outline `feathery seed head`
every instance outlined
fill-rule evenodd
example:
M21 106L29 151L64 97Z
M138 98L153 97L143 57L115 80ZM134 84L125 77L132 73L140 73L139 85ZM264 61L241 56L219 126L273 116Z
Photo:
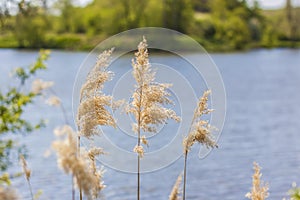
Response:
M104 171L102 168L100 169L97 168L96 163L96 159L95 161L96 156L98 156L102 154L104 154L104 152L102 148L96 148L94 147L87 152L87 153L89 160L91 172L92 172L95 178L95 184L93 189L92 190L92 196L95 200L97 198L101 190L105 188L104 182L102 180L104 172Z
M77 144L76 135L72 128L68 126L64 126L64 127L56 129L55 134L58 134L64 138L53 142L52 147L56 151L58 158L58 164L60 168L62 168L65 173L73 175L76 183L77 187L81 188L86 196L90 199L97 195L104 186L101 178L102 176L102 172L98 171L94 162L95 160L95 156L102 153L102 149L91 149L88 153L81 149L81 153L80 158L77 154Z
M169 200L179 200L180 198L179 196L181 192L180 191L180 184L182 180L182 174L180 174L177 179L176 182L173 187L171 194L169 196Z
M208 98L211 93L211 91L209 90L204 92L202 97L200 98L196 109L195 110L194 115L191 126L190 131L183 141L184 151L186 154L191 148L195 142L197 142L204 145L208 148L213 148L218 147L212 134L212 131L216 130L216 128L210 125L208 121L202 120L201 118L203 115L211 113L214 110L208 109Z
M20 155L20 163L22 167L23 171L23 173L24 173L27 180L28 181L30 179L31 175L31 171L28 167L27 162L24 156L22 155Z
M50 82L44 81L41 79L37 79L33 81L32 84L31 92L35 94L40 94L42 91L51 87L54 85L54 82Z
M53 106L59 106L61 104L61 100L56 96L51 96L46 102L48 105Z
M139 145L136 145L133 150L134 152L138 154L140 158L143 158L144 154L144 150L143 146Z
M69 125L65 125L61 127L56 127L54 130L54 134L57 136L62 136L69 135L73 134L73 130L72 127L69 126Z
M260 171L261 168L260 167L255 161L253 164L254 165L253 170L254 168L254 173L252 177L252 188L251 192L249 192L244 196L252 200L264 200L269 196L268 189L268 184L265 184L260 180L262 175Z
M113 117L109 111L108 111L110 107L113 110L122 105L122 101L113 101L112 96L106 95L102 92L105 82L111 80L113 73L106 68L109 66L111 56L113 49L102 52L98 57L95 65L88 75L86 81L83 85L81 89L80 100L80 104L78 109L77 118L77 124L80 131L80 135L90 138L94 135L98 135L100 130L96 127L100 125L105 125L109 126L116 127L116 123Z
M147 146L149 146L148 141L149 140L147 140L145 135L143 135L140 140L141 143Z
M143 36L143 40L139 43L138 47L138 51L135 53L135 57L132 61L133 71L133 76L136 82L134 94L133 92L132 97L132 101L127 109L127 113L131 113L134 117L136 121L133 125L132 129L137 133L139 128L146 132L156 132L158 125L166 123L167 120L172 119L178 122L180 119L173 110L163 107L163 105L170 104L173 102L169 99L170 93L166 90L171 87L171 84L164 84L155 82L155 72L151 71L151 66L149 62L148 56L147 41Z

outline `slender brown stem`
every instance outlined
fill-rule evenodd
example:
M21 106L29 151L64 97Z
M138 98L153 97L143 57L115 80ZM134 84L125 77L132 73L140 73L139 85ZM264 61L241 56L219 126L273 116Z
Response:
M63 116L65 123L65 124L69 125L68 119L67 115L66 110L62 102L59 104L59 108L60 108L63 115ZM75 194L74 181L74 177L72 174L72 200L75 200ZM49 89L52 94L56 96L57 96L56 92L51 88ZM80 140L79 138L78 143L80 143L79 139ZM79 146L80 148L80 145Z
M74 181L74 177L72 174L72 200L75 200L75 194Z
M66 110L62 102L59 104L59 108L60 108L63 115L64 120L67 125L69 125L68 119L67 116ZM57 96L56 92L51 88L49 90L53 95Z
M80 157L80 136L78 136L78 157ZM83 199L82 190L81 186L80 188L79 186L80 200L82 200Z
M137 119L138 127L138 139L137 143L139 147L140 145L140 137L141 121L141 107L143 92L143 84L142 84L141 83L140 92L139 104L138 115L138 121ZM137 166L138 170L137 175L137 200L140 200L140 156L138 153L138 162ZM143 80L142 82L143 83Z
M138 154L138 167L137 182L137 199L139 200L140 198L140 157Z
M137 200L140 200L140 156L138 153L138 157L137 170ZM138 127L138 146L140 146L140 112L139 112Z
M183 200L185 200L186 185L186 173L187 169L186 171L187 167L187 159L188 153L189 152L185 151L184 156L184 175L183 190Z
M34 198L32 190L31 184L29 179L27 179L27 181L29 188L31 196L31 199L34 200Z

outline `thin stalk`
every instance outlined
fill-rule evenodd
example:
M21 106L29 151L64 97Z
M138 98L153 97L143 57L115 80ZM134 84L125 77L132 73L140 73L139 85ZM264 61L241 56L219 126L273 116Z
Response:
M140 200L140 156L138 153L138 158L137 169L138 173L137 171L137 200ZM138 147L140 144L140 115L141 109L139 108L138 124ZM141 96L140 98L140 104L141 102Z
M65 123L65 124L69 125L68 119L67 115L66 110L62 102L59 104L59 108L60 108L63 115L63 116ZM75 194L74 179L74 175L72 175L72 200L75 200ZM57 96L56 92L51 88L49 89L52 94L56 96Z
M31 197L32 200L34 200L34 198L32 190L31 184L29 179L27 179L28 186L30 191Z
M186 171L187 167L187 159L188 153L189 152L185 151L184 158L184 175L183 190L183 200L185 200L185 196L186 186L186 175L187 169Z
M69 125L68 119L67 116L66 110L62 102L59 104L59 108L60 108L63 115L63 116L65 123L65 124ZM51 88L49 90L53 95L57 96L56 92Z
M78 136L78 155L80 158L80 136ZM80 200L82 200L83 199L82 190L80 186L79 188L80 196Z
M75 194L74 181L74 175L72 175L71 179L72 177L72 183L71 181L72 187L71 185L72 189L72 200L75 200Z
M137 143L139 147L140 145L140 132L141 116L141 107L143 91L143 79L142 82L142 86L140 88L140 95L139 102L138 119L138 139ZM138 170L137 175L137 200L140 200L140 156L138 153L138 162L137 166Z
M187 167L187 163L188 149L185 149L184 154L184 173L183 188L183 200L185 200L186 183L186 177ZM193 125L196 118L196 110L193 115L192 121L189 129L188 134L190 133ZM185 146L184 148L186 148Z
M137 199L139 200L140 198L140 157L138 154L138 167L137 182Z

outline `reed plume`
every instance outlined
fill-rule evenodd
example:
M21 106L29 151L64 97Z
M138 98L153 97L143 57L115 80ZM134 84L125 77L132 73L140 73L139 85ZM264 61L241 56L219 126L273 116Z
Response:
M110 59L113 49L102 52L98 57L95 65L92 69L87 76L86 81L83 85L81 89L80 96L80 104L78 109L77 120L77 124L80 131L80 136L84 136L88 138L99 134L99 130L97 128L98 125L106 125L116 127L116 123L115 120L109 111L109 108L114 109L118 107L123 101L113 101L113 97L109 95L105 95L102 91L106 82L112 79L113 72L106 70L110 63Z
M31 176L31 171L28 166L27 162L24 156L22 155L20 155L20 163L22 167L23 171L24 174L27 181L28 186L30 191L31 199L33 200L34 198L33 194L30 180Z
M177 179L174 185L170 195L169 196L169 200L179 200L180 197L179 196L181 192L180 189L180 184L182 180L182 174L180 174Z
M143 40L139 43L138 47L138 51L135 53L135 57L132 61L133 72L133 76L136 82L135 86L135 90L132 95L132 102L128 105L127 109L127 113L133 115L135 119L135 123L133 123L132 128L135 133L137 133L137 143L133 150L135 152L138 154L137 179L137 199L140 200L140 160L144 155L144 149L142 144L149 145L146 137L141 135L141 131L148 132L157 132L157 127L158 125L166 123L167 120L172 119L176 121L180 121L180 119L173 110L162 107L166 104L170 104L173 102L169 99L170 93L166 90L171 87L171 84L164 84L155 82L155 72L151 68L151 66L149 62L149 58L146 39L143 36Z
M94 147L93 148L89 150L87 155L88 155L89 160L90 164L89 163L91 171L95 177L96 181L96 183L92 191L92 195L93 199L97 199L101 190L105 188L105 187L104 183L102 179L103 179L104 170L101 168L99 169L96 164L96 157L100 155L105 153L102 148L98 148Z
M37 79L33 81L32 84L31 92L35 94L41 94L42 91L51 87L54 85L54 82L46 81L41 80L43 79Z
M51 97L47 99L46 103L51 106L56 106L57 107L61 106L61 101L58 97L53 95L52 97L51 95Z
M184 138L183 142L184 154L184 171L183 196L183 200L185 200L186 181L187 165L187 159L189 151L190 151L192 146L197 142L200 144L204 145L208 148L214 148L218 147L218 146L212 134L212 131L216 129L216 128L210 125L209 121L207 121L202 119L203 115L211 114L209 113L213 112L213 110L208 108L208 99L211 92L212 91L208 90L203 93L203 95L199 100L196 109L195 109L191 125L189 131L188 135Z
M114 101L112 96L104 94L102 91L106 82L111 80L113 76L113 72L107 70L110 63L111 55L114 49L110 49L105 51L98 56L96 62L94 66L87 76L86 81L81 88L80 95L80 103L78 108L77 119L77 124L79 132L78 139L78 156L81 156L80 151L80 137L83 136L89 139L94 136L100 134L98 126L101 125L116 127L116 122L109 110L110 109L114 110L121 105L124 101ZM103 188L101 184L98 184L98 190ZM93 173L100 178L100 173ZM80 199L82 199L82 193L80 188Z
M268 184L266 184L261 181L261 177L262 175L260 171L261 169L259 165L255 162L252 164L254 165L253 170L254 168L254 173L252 177L252 187L251 192L248 192L245 196L250 199L253 200L264 200L269 196L268 189Z
M82 189L84 194L86 195L89 200L94 199L103 188L102 173L94 167L94 156L101 154L102 150L93 150L88 153L84 151L80 152L82 156L77 156L77 145L76 134L70 126L65 125L65 126L56 129L55 134L63 138L53 142L52 147L56 151L58 158L58 163L59 167L63 169L66 174L72 174L75 180L75 184L76 184L78 188ZM90 158L93 157L93 159Z

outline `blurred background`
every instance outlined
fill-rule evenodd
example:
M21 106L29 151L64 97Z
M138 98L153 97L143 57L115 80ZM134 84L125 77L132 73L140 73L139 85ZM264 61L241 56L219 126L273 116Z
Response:
M251 189L252 163L256 160L262 167L262 179L270 184L270 199L280 199L290 196L286 193L292 186L292 182L300 183L300 147L299 143L300 95L299 91L300 81L300 0L262 0L258 1L228 0L54 0L0 0L0 91L2 95L0 99L1 124L4 117L1 110L5 104L3 98L7 90L18 87L20 81L14 76L9 76L16 66L26 69L36 60L40 48L51 49L50 57L46 63L49 69L37 73L29 79L21 93L30 90L30 83L35 77L54 82L53 89L64 104L69 121L73 123L72 102L72 91L78 69L88 54L99 42L119 32L138 27L153 26L170 28L184 33L192 37L207 49L222 74L227 96L227 112L226 121L219 142L219 147L203 160L198 160L198 146L191 152L188 168L187 200L210 200L221 199L225 200L246 199L245 194ZM40 199L44 200L53 199L58 200L71 199L71 178L58 169L55 154L47 155L54 137L52 129L63 124L63 117L57 109L45 105L43 96L24 107L23 118L30 122L37 121L42 118L47 120L46 127L28 134L0 130L0 164L5 163L6 167L1 169L2 175L8 172L12 175L21 171L18 161L18 156L10 151L11 146L4 146L2 142L10 138L15 142L17 147L26 146L27 159L32 172L31 181L33 192L43 191ZM170 166L157 172L142 175L142 200L167 199L173 185L182 168L183 160L179 160ZM136 185L136 177L107 168L104 177L106 187L102 195L102 199L125 200L135 199ZM175 56L150 51L150 59L162 61L177 70L181 74L188 74L187 80L192 80L189 66ZM25 178L11 176L11 185L17 189L22 199L31 199ZM116 68L116 73L131 69L131 59L133 55L126 55L119 60L120 66ZM193 86L200 87L198 82L190 82ZM117 138L118 133L108 133ZM0 187L3 180L0 176ZM206 89L204 83L201 88Z
M95 46L98 42L111 35L133 28L150 26L170 28L190 35L208 50L213 51L224 51L263 47L294 47L300 45L300 7L300 0L263 0L259 1L251 0L153 0L146 1L133 0L2 0L0 4L0 47L13 48L55 48L89 50Z

